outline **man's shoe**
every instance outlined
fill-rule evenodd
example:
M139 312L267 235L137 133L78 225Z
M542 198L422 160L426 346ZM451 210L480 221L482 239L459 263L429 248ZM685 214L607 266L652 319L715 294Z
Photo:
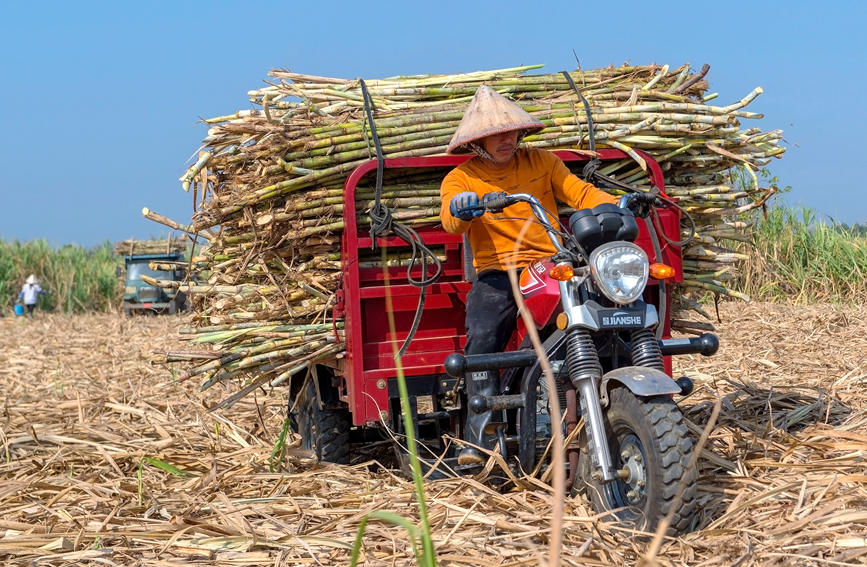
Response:
M492 449L496 438L489 435L485 431L492 418L492 414L490 410L474 412L470 403L467 413L462 437L467 441L479 447L486 449ZM479 371L475 372L468 372L465 377L468 400L474 396L482 396L489 397L497 394L496 373L492 371ZM486 462L487 456L475 447L467 446L460 451L458 458L458 465L465 465L480 464Z

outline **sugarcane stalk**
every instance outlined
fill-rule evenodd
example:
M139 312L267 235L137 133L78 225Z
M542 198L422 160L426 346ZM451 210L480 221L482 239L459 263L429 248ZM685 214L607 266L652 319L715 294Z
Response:
M303 343L307 343L304 348L309 348L310 344L316 344L321 341L333 338L327 333L322 334L300 336L277 340L266 341L255 346L231 352L215 360L210 361L191 370L180 374L179 379L185 380L211 370L219 368L232 368L237 361L239 367L244 367L243 360L249 365L262 360L259 355L269 354L287 351L286 347L294 346Z
M211 241L212 236L207 233L203 233L187 225L183 225L175 221L153 211L146 207L142 208L142 216L156 222L168 227L191 235L195 237L200 237L206 240Z
M720 283L713 283L702 281L685 280L680 284L686 287L691 287L703 289L745 301L750 301L750 297L746 294L736 291L726 287Z
M311 364L315 362L328 359L330 355L336 354L342 350L342 345L336 343L327 346L312 354L295 362L302 362L302 364L298 364L286 371L278 375L271 380L269 385L273 387L280 386L293 375L307 367Z
M280 373L277 377L272 379L270 373L263 373L257 378L240 390L217 404L214 409L231 407L235 403L250 392L256 389L266 382L271 381L271 385L274 386L281 384L291 376L305 368L316 361L325 359L330 355L340 350L340 347L336 345L327 345L319 350L288 363L281 365L281 368L289 367L288 369Z
M193 180L207 164L212 156L209 152L202 152L202 153L196 163L188 169L180 179L184 191L188 191Z
M178 331L182 334L197 334L203 336L213 333L222 333L228 331L243 331L252 329L278 331L318 332L331 329L331 324L299 325L286 325L278 323L268 322L270 323L245 323L230 325L190 328L185 328ZM343 322L336 322L337 328L342 328ZM221 339L213 337L217 340Z
M659 71L659 72L654 78L640 89L644 91L648 90L658 83L668 72L668 65L664 65Z
M292 361L277 360L275 361L263 362L251 367L229 369L224 367L217 370L212 370L205 374L206 379L200 388L200 391L204 391L215 384L228 381L235 378L240 378L255 373L263 374L267 375L275 371L280 371L290 365ZM213 410L218 409L216 405L209 409Z

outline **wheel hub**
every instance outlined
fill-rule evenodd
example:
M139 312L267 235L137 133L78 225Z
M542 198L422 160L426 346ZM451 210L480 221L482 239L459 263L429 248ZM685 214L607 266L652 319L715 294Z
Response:
M639 439L633 435L628 435L620 444L621 467L618 471L618 477L623 484L624 494L629 505L637 505L645 496L646 478L646 469Z

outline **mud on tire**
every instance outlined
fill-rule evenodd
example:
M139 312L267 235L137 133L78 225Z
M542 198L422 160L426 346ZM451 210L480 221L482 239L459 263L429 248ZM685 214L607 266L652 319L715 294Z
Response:
M690 466L694 442L689 436L680 411L672 399L664 396L638 398L625 388L617 388L611 391L609 408L605 413L606 431L615 469L630 468L630 477L605 486L592 479L593 468L588 454L586 437L582 434L579 464L573 487L573 493L581 493L589 499L597 511L620 509L616 513L617 519L623 523L644 531L654 531L671 509L675 508L667 534L672 536L687 532L692 528L696 509L696 469ZM685 485L681 498L674 502L681 482Z

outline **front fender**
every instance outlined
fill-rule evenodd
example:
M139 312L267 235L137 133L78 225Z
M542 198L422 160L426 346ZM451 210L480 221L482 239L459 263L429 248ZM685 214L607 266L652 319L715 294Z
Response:
M627 388L634 394L638 396L650 396L672 394L677 394L681 392L681 388L673 379L663 372L652 368L636 366L627 366L610 371L603 376L600 388L603 397L607 399L607 393L609 389L609 382L618 382Z

